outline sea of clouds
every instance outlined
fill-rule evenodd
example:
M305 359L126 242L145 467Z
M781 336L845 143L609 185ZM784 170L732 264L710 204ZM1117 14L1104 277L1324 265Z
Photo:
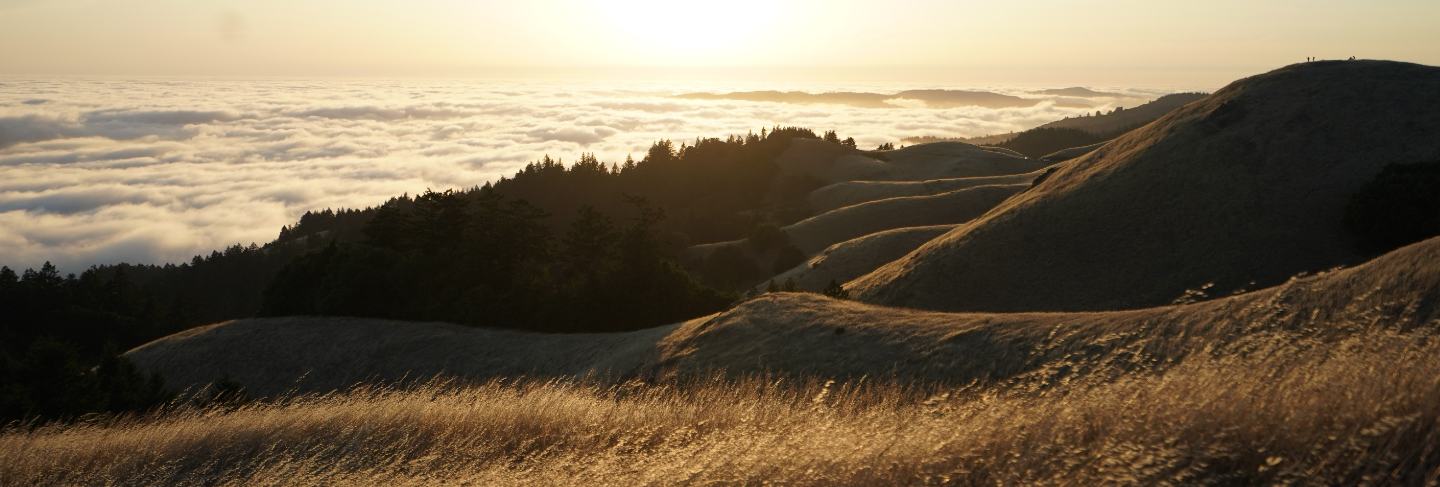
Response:
M69 273L94 264L184 262L194 255L237 243L266 242L309 209L372 206L398 194L474 186L513 172L546 154L569 161L586 152L617 163L630 153L639 157L654 140L741 134L774 125L796 125L821 130L834 129L868 147L920 135L971 136L1020 130L1092 109L1064 108L1051 101L1019 109L932 109L910 105L882 108L680 99L673 96L696 87L510 81L320 80L0 79L0 263L20 270L50 260ZM1102 109L1139 100L1092 100ZM903 90L870 86L863 89L886 92Z

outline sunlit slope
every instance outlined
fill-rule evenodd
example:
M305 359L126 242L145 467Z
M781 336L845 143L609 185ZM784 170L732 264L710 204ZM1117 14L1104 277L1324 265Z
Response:
M182 388L229 378L259 395L291 390L328 390L358 383L442 375L470 380L525 375L544 377L600 374L615 378L668 378L720 372L731 374L760 373L834 378L883 377L897 380L954 383L1008 381L1041 384L1103 372L1162 367L1194 353L1225 354L1244 350L1231 345L1256 336L1321 343L1384 329L1434 333L1440 323L1440 244L1440 237L1407 247L1357 267L1289 281L1277 287L1195 304L1113 312L1000 314L927 312L828 299L814 294L768 294L719 314L661 328L611 335L548 335L465 328L450 325L325 318L296 318L235 321L194 330L152 342L126 354L143 369L163 374L171 387Z
M1212 282L1211 295L1272 285L1296 273L1356 262L1351 237L1342 229L1342 212L1350 196L1388 164L1440 160L1440 68L1393 62L1355 61L1297 65L1238 81L1207 98L1188 105L1085 156L1063 163L1039 185L1009 200L982 217L851 283L858 297L867 302L936 310L1018 311L1119 309L1164 304Z

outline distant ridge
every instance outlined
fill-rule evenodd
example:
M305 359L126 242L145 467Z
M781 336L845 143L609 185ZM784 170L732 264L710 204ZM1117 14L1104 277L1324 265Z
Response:
M1163 96L1139 106L1097 115L1089 115L1064 119L1050 122L1025 131L960 139L969 143L981 145L992 145L1003 144L1024 134L1051 129L1075 129L1091 135L1098 139L1107 140L1120 135L1124 132L1149 123L1182 106L1205 97L1204 93L1177 93ZM909 143L917 143L937 139L912 137L905 140Z
M919 101L929 108L948 108L970 106L993 108L1011 108L1035 106L1044 100L1014 96L984 91L951 90L933 89L929 90L910 90L892 94L861 92L831 92L815 93L792 91L760 91L721 93L687 93L676 96L681 98L705 100L731 100L802 104L834 104L873 108L898 108L906 101Z
M1177 93L1163 96L1140 106L1112 112L1098 116L1069 118L1048 123L1036 128L1073 128L1099 135L1134 128L1151 122L1178 108L1208 96L1203 93Z
M1127 97L1128 95L1118 93L1097 91L1083 87L1067 87L1069 88L1048 89L1038 90L1031 92L1038 94L1056 96L1078 97L1085 98L1112 97Z

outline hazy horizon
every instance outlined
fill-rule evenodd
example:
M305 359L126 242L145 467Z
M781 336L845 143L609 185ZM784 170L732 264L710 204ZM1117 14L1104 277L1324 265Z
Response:
M656 0L511 2L426 0L395 5L377 1L214 2L57 0L5 0L0 9L0 74L39 75L358 77L445 77L494 78L526 73L561 79L605 73L612 79L722 77L821 81L845 72L838 81L901 80L951 84L1126 84L1209 90L1233 79L1310 58L1341 59L1352 56L1440 64L1440 33L1431 24L1440 14L1440 4L1420 0L1280 2L1255 3L1233 0L1157 7L1147 2L1111 0L1083 4L1061 0L1034 0L1025 4L918 0L900 7L870 0L761 2L756 0L666 2Z

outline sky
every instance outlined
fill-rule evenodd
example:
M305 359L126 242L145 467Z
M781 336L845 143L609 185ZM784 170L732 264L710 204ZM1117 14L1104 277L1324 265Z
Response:
M1211 89L1239 76L1302 60L1307 56L1385 58L1440 65L1440 2L1433 0L1216 0L1200 2L1120 0L886 0L602 0L406 0L0 0L0 74L44 75L493 77L503 75L702 77L898 79L982 83L1033 84L1064 82L1087 84L1138 84Z

